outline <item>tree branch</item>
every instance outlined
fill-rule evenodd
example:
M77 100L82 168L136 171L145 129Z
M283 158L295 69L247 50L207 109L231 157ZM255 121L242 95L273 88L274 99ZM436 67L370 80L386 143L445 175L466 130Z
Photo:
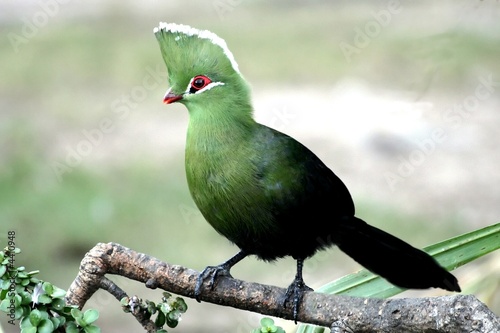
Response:
M483 332L496 333L500 325L500 319L480 301L472 295L460 295L429 298L397 299L375 299L322 294L311 292L304 295L298 314L298 321L332 328L332 332L434 332ZM99 243L86 254L81 263L79 272L66 294L66 302L82 308L90 297L100 288L107 290L119 299L126 294L105 277L106 274L115 274L144 283L149 288L159 288L182 296L193 297L198 272L180 266L168 264L145 254L139 253L115 243ZM292 309L284 309L280 301L284 297L285 289L256 283L251 283L227 277L219 277L212 292L206 287L200 298L204 301L286 319L292 319ZM151 327L140 322L149 332Z

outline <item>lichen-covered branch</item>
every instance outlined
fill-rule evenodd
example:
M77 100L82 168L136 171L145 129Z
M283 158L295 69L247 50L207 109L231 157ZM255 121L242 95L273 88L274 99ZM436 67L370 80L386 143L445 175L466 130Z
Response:
M304 295L298 315L298 321L329 327L335 332L463 332L472 332L499 333L500 319L481 302L471 295L459 295L430 298L396 299L371 299L323 294L311 292ZM100 287L121 296L124 291L108 284L105 274L115 274L144 283L149 288L159 288L182 296L193 297L198 272L180 266L168 264L145 254L139 253L115 243L99 243L87 253L81 263L79 273L67 292L66 299L67 303L83 307L87 301ZM284 309L280 301L286 291L281 288L243 281L227 277L220 277L212 292L206 288L200 297L203 301L288 319L292 319L291 309Z

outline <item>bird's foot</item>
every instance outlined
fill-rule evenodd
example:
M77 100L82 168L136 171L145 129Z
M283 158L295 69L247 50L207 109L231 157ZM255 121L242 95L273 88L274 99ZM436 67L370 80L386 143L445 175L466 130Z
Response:
M313 289L307 286L302 279L297 279L297 277L287 289L282 303L285 308L290 301L293 301L293 319L296 325L297 323L297 319L299 306L303 296L304 292L313 291Z
M223 264L218 266L208 266L199 274L195 288L194 294L194 298L199 302L201 302L200 297L199 299L201 293L203 284L206 279L210 276L209 284L210 290L213 290L217 277L222 275L223 276L232 277L230 273L230 267L226 267L228 266Z
M199 275L197 281L194 292L194 297L199 303L203 284L206 278L211 277L209 283L210 290L213 290L217 277L223 275L221 276L231 277L230 270L232 266L233 266L247 256L247 254L244 250L240 250L238 253L225 262L217 266L209 266L204 269Z

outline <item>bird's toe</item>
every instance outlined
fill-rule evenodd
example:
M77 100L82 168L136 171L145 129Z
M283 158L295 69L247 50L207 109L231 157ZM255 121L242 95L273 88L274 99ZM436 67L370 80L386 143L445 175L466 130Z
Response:
M287 289L282 302L284 308L287 308L287 305L292 302L293 304L293 318L295 323L297 323L298 312L300 303L302 299L304 292L313 291L313 289L307 286L303 281L299 280L294 280L290 286Z
M203 288L203 284L207 278L210 278L208 284L210 290L213 290L217 277L224 276L231 277L230 271L223 264L218 266L209 266L204 269L198 276L197 281L194 292L194 298L199 302L201 302L200 297Z

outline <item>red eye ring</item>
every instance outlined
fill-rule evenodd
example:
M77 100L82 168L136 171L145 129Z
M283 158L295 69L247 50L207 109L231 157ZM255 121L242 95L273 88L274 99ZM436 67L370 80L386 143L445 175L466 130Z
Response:
M190 91L191 92L193 93L202 89L212 82L208 77L202 75L198 75L193 78L191 82Z

